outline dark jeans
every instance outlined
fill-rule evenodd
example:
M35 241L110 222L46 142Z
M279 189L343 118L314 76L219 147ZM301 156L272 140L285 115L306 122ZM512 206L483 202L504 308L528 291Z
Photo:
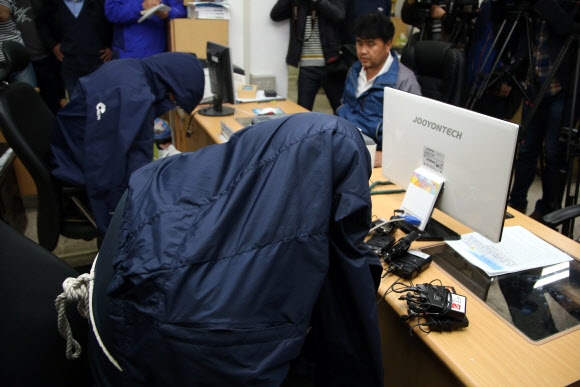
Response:
M341 100L343 92L346 73L331 73L327 71L326 67L300 67L298 78L298 104L308 110L312 111L316 95L321 87L325 92L334 113L341 104Z
M64 60L62 66L62 78L64 82L64 86L68 93L70 98L78 81L80 78L90 74L99 68L102 63L101 62L90 65L79 66L73 63L68 63Z
M56 114L60 108L60 100L65 97L63 82L60 73L60 63L54 55L50 54L44 58L32 62L37 79L40 95L53 113Z
M569 115L564 114L565 102L564 92L552 97L545 97L542 101L528 127L524 129L523 140L520 146L515 166L515 174L509 202L512 207L525 213L528 204L527 197L528 191L534 180L537 168L538 159L543 146L545 164L542 176L542 184L543 196L536 204L535 210L543 215L561 207L562 197L564 190L567 164L565 142L560 140L560 128L565 125ZM524 104L521 121L525 120L531 109L528 105Z

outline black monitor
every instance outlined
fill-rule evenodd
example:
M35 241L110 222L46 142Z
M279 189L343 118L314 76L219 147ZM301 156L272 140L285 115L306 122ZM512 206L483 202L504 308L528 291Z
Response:
M213 94L213 106L201 109L198 112L203 115L210 116L225 116L234 114L235 108L221 106L224 103L235 103L235 92L233 78L233 67L229 48L214 42L207 41L207 59L211 90Z

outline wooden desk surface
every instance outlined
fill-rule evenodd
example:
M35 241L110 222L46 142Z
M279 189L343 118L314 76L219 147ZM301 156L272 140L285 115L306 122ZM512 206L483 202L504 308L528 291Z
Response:
M445 285L454 286L457 293L467 296L467 316L469 320L469 327L459 331L427 334L418 331L409 336L409 325L400 321L398 317L407 313L406 303L398 299L399 294L391 293L379 304L379 312L383 345L383 355L385 367L385 385L397 385L399 376L404 377L399 381L405 385L421 385L426 382L432 385L448 385L460 383L467 385L502 386L565 386L580 380L580 330L564 333L557 338L540 345L532 344L494 312L482 301L463 287L460 283L434 263L430 268L412 281L416 284L429 282L438 278ZM580 260L580 244L514 210L509 209L515 218L506 220L506 226L521 225L540 237ZM387 219L401 203L404 194L389 195L373 195L373 215ZM455 221L436 209L433 217L461 234L471 232L469 228ZM396 278L389 275L384 278L379 289L379 294L384 294ZM373 171L371 181L384 180L379 167ZM435 242L413 243L414 248L429 245ZM393 309L397 316L385 309L386 305Z
M243 117L251 117L256 115L252 110L255 108L280 108L285 114L290 114L309 111L289 100L283 100L281 101L258 102L235 104L223 104L237 109L234 115L219 117L204 116L196 112L201 108L205 107L205 105L197 107L192 114L191 123L187 123L187 128L183 124L185 122L184 118L175 116L171 122L172 126L177 128L176 133L176 148L183 152L188 151L194 151L204 146L221 143L222 139L220 137L222 121L235 130L243 129L243 125L236 120L236 118Z

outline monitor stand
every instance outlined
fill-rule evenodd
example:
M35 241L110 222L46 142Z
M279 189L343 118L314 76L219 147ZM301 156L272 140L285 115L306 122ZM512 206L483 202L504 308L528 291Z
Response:
M222 100L218 96L214 95L213 100L213 104L212 106L200 109L197 112L202 115L207 116L226 116L235 114L235 109L230 107L224 106L222 104Z
M461 240L461 235L457 233L441 223L436 220L431 218L427 223L424 231L420 231L417 227L409 223L404 221L396 222L397 227L403 231L408 234L412 231L416 231L420 232L421 236L416 241L434 241L457 240Z

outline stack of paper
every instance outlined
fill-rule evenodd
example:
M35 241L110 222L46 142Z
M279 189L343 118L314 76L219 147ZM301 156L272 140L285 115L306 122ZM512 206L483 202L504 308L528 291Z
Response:
M188 18L205 19L215 19L230 20L230 3L226 1L216 0L208 0L204 1L194 1L188 3Z
M462 236L461 240L455 241L446 241L446 243L459 253L469 262L485 271L489 276L493 276L527 270L556 264L573 260L570 256L541 239L534 234L520 226L504 227L501 243L494 243L477 233L470 233Z

